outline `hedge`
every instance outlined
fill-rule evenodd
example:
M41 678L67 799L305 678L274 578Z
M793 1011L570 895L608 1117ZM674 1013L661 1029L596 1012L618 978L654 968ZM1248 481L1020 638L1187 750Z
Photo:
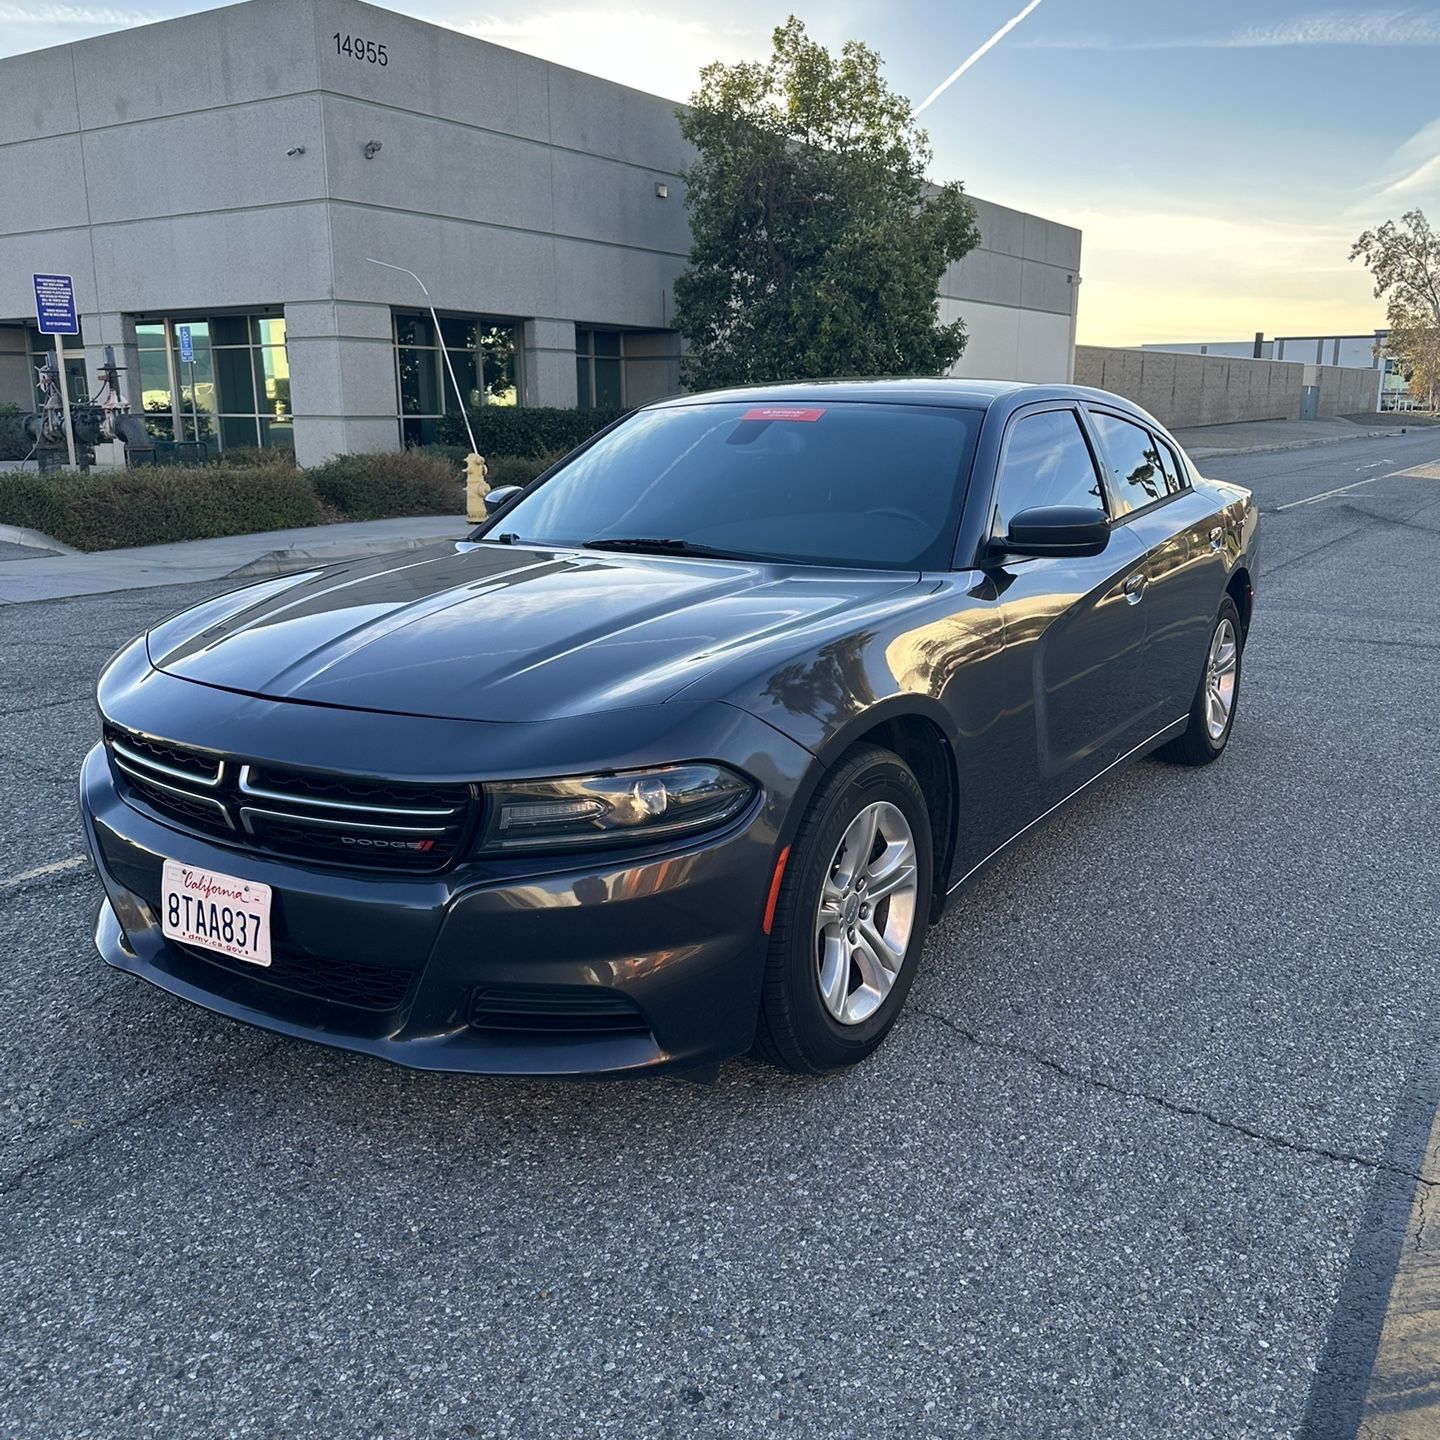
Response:
M404 516L461 514L465 506L460 468L444 457L428 454L423 450L412 450L400 453L370 453L340 456L304 472L320 500L350 520L365 520Z
M296 469L289 451L255 452L257 464L238 469L233 451L228 462L194 467L144 467L127 470L92 470L88 475L65 472L0 472L0 522L35 529L82 550L98 550L299 527L338 521L425 515L463 515L465 502L461 467L452 453L438 447L395 453L371 453L342 456L307 470ZM489 485L527 484L558 456L498 456L489 461Z
M561 408L488 405L468 412L479 453L485 456L520 456L535 457L568 452L627 412L620 410L585 410ZM451 413L441 419L436 429L441 444L468 446L469 442L460 413Z
M0 522L36 529L78 549L92 551L313 525L325 521L325 509L304 473L269 465L249 471L222 471L215 467L167 467L109 471L0 474Z

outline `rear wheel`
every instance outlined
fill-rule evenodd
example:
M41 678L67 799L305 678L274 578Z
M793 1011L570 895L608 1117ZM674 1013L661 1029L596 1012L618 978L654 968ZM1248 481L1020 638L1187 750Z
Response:
M1238 702L1243 644L1240 616L1233 600L1228 594L1222 603L1213 628L1199 685L1193 701L1186 730L1156 751L1157 757L1168 762L1195 766L1208 764L1219 758L1228 743Z
M865 745L854 750L820 786L794 840L775 913L756 1043L757 1052L773 1063L801 1073L817 1074L854 1064L876 1049L895 1022L911 983L928 923L932 876L932 842L925 798L910 769L892 752Z

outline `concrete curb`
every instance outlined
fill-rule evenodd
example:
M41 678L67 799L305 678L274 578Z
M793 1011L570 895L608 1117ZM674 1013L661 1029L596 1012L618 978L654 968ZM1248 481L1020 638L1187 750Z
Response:
M359 545L339 543L329 546L290 547L269 551L224 575L228 579L261 578L378 555L414 551L437 543L434 538L408 538L399 540L367 542Z
M1399 432L1393 430L1370 430L1351 435L1327 436L1316 439L1273 444L1230 447L1210 447L1185 445L1185 451L1193 459L1199 460L1238 455L1282 452L1314 448L1361 439L1373 439L1386 438Z
M36 530L0 523L0 542L12 544L56 554L74 555L84 553Z

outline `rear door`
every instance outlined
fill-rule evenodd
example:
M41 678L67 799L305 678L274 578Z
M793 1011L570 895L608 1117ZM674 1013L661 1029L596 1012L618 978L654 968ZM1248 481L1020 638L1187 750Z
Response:
M1199 681L1211 627L1225 586L1226 566L1220 517L1212 503L1192 487L1178 453L1158 431L1119 411L1091 405L1088 413L1105 460L1106 479L1116 531L1127 531L1145 552L1145 587L1139 608L1146 612L1147 632L1145 652L1136 669L1138 711L1152 732L1187 713Z
M1012 735L1028 735L1028 756L1003 757L1000 763L1029 791L1028 820L1067 795L1144 737L1135 682L1145 643L1146 616L1134 597L1144 584L1144 549L1134 534L1124 526L1114 529L1106 549L1095 557L1004 557L994 567L1005 625L1006 687L1030 723L1010 727ZM1045 505L1107 506L1098 460L1076 405L1052 403L1023 410L1010 420L1000 453L990 526L992 539L1001 540L1018 510Z

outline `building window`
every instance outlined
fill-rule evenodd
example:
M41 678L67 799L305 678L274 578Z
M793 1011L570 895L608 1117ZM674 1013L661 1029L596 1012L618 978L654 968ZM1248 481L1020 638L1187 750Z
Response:
M44 335L34 325L27 325L26 330L32 389L36 398L32 408L37 408L44 403L39 391L37 371L48 363L48 356L58 351L63 354L70 404L85 404L90 394L83 344L83 334L65 335Z
M578 406L585 410L621 410L624 406L623 355L623 336L619 331L576 328L576 369Z
M167 318L136 323L141 399L147 429L156 439L204 443L212 448L259 447L293 448L293 423L284 319L280 317L242 314ZM182 361L180 328L190 330L193 361Z
M441 352L442 343L466 409L488 404L516 405L519 390L517 329L513 324L485 317L440 315L438 337L429 312L394 311L393 315L399 413L402 443L409 446L436 442L440 418L461 409Z

